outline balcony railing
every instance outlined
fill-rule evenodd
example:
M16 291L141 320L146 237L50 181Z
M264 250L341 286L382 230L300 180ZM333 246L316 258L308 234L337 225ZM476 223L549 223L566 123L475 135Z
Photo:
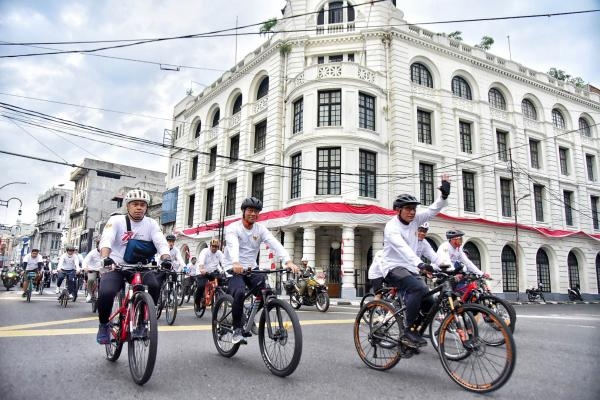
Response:
M347 22L333 24L321 25L316 26L316 34L318 35L331 34L335 34L355 31L355 21Z
M253 114L256 114L266 109L268 104L268 95L265 95L260 99L255 102L253 106Z

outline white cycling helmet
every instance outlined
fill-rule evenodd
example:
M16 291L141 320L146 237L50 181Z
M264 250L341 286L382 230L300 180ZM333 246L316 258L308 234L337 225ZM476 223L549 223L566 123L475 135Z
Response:
M427 231L429 228L429 223L427 222L425 222L421 224L418 228L418 229L425 230Z
M143 190L139 189L133 189L126 193L124 200L126 205L133 201L143 201L147 203L149 206L151 202L151 198L149 194Z

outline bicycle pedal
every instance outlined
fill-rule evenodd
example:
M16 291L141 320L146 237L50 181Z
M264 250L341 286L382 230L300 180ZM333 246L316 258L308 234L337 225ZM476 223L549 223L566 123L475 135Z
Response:
M245 332L245 330L242 334L243 337L251 337L254 335L250 332Z

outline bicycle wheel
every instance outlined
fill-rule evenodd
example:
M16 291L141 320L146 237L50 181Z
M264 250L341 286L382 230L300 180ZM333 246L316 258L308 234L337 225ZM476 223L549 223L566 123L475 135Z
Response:
M430 341L432 345L437 352L438 349L438 338L439 330L441 323L445 318L446 314L443 309L440 308L437 312L435 316L429 325L428 329Z
M92 297L91 301L92 313L96 313L97 311L98 306L97 303L97 299L94 297Z
M373 300L374 300L374 294L372 293L368 293L362 297L360 304L359 309L362 309L365 304Z
M328 309L330 305L330 300L329 296L326 292L322 292L317 294L316 301L316 308L321 312L326 312Z
M439 342L439 354L444 369L455 382L466 390L479 393L486 393L499 389L508 381L514 369L516 362L516 348L512 334L502 319L488 309L478 304L466 304L448 315L441 324L438 338ZM492 322L480 323L484 318L480 318L474 330L469 327L469 321L473 321L472 315L487 315ZM503 344L498 346L491 346L487 344L490 336L501 337ZM456 351L469 354L459 360L448 356L454 355ZM494 324L493 329L488 325Z
M188 289L188 291L186 295L186 304L189 303L191 297L195 290L195 288L196 286L194 282Z
M166 286L164 283L161 288L160 294L158 299L158 303L156 306L156 319L160 319L162 312L163 309L166 302L166 296L167 298L166 290L167 292Z
M295 293L294 293L290 295L290 299L289 302L292 307L296 310L300 309L302 302L298 295Z
M154 304L150 295L145 292L136 292L133 303L132 330L129 334L128 349L128 356L130 371L133 379L136 384L141 385L145 384L151 377L155 363L157 351L158 337L156 316L154 312Z
M512 332L513 334L516 326L516 313L514 307L504 300L492 295L481 295L477 303L485 306L489 308L501 318Z
M178 283L177 283L176 287L176 291L178 300L178 306L180 306L183 304L186 293L186 291L189 291L189 288L185 289L184 286Z
M299 364L302 352L302 332L299 320L291 305L281 300L274 298L267 303L261 314L258 330L260 352L264 362L270 372L277 376L284 377L292 374ZM267 326L267 312L270 324Z
M212 328L213 340L218 351L221 355L229 358L236 354L240 346L240 343L232 344L233 328L232 305L234 299L229 295L223 295L217 302L214 307L212 318Z
M354 327L354 343L359 356L364 363L370 368L383 371L393 367L401 360L400 338L403 333L403 323L401 317L397 314L393 305L384 301L378 300L373 300L365 304L360 310L355 320Z
M106 357L109 361L116 361L120 356L122 350L123 344L121 340L121 323L123 315L119 313L109 322L111 325L111 342L105 345ZM120 291L113 301L113 306L111 311L111 315L114 315L120 307L122 300L122 296Z
M46 281L42 278L40 281L40 284L38 286L38 293L39 295L43 295L44 288L45 282Z
M166 318L168 325L173 325L177 314L178 305L177 296L177 291L172 287L167 290L167 297L166 302L164 306L165 310Z

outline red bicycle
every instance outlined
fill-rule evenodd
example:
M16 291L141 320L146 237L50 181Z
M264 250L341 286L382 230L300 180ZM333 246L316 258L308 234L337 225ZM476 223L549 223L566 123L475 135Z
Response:
M147 271L156 267L147 266L140 264L121 264L118 269L135 271L131 282L126 289L118 294L115 300L115 307L109 319L111 326L111 342L105 345L107 359L114 362L119 358L124 343L128 342L128 358L130 371L133 379L138 385L143 385L149 380L152 374L156 360L158 336L157 331L157 321L154 302L147 291L147 287L142 284L142 271Z

